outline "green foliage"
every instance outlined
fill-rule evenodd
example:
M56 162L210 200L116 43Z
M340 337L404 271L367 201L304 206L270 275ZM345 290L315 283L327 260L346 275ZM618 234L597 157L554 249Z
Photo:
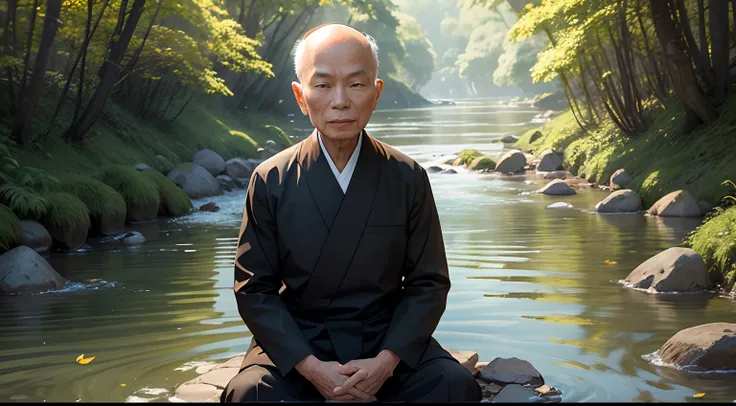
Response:
M422 27L415 18L403 13L395 12L394 15L400 23L397 29L397 35L404 49L405 57L396 63L399 76L414 90L417 91L429 81L435 68L435 60L437 57L432 45Z
M61 230L71 229L80 230L88 230L90 227L90 214L88 209L84 202L74 195L66 192L54 192L43 195L49 202L49 207L47 212L41 222L45 226L50 229L53 228Z
M167 174L174 169L175 165L165 157L161 155L156 155L154 165L155 169L162 173Z
M461 151L458 155L459 163L467 165L471 163L475 159L484 155L478 151L474 149L466 149ZM494 167L495 169L495 164Z
M191 200L182 189L160 173L150 171L140 172L146 177L156 184L160 198L159 214L165 216L177 217L189 214L192 209L192 204Z
M94 218L102 218L112 216L120 216L125 217L126 211L126 204L121 194L109 186L95 179L81 175L67 175L62 178L62 190L75 196L81 200L86 206L90 215Z
M718 214L705 222L686 238L685 243L702 256L710 272L722 276L726 287L732 287L736 281L736 207L731 207L725 210L718 210Z
M4 205L0 204L0 254L1 254L14 248L22 243L23 236L20 221L10 208Z
M15 214L24 219L38 220L47 212L49 205L49 201L29 187L19 185L12 183L8 183L0 187L0 203L9 207Z
M468 169L473 170L494 170L496 167L496 163L489 157L482 156L476 158L472 160L468 166Z
M115 165L109 165L103 169L97 177L101 181L122 195L128 211L133 211L140 207L159 207L161 201L157 185L149 178L140 172L129 166Z
M293 143L292 139L279 127L275 125L272 125L268 124L270 125L266 125L263 127L269 129L273 129L277 132L278 136L277 139L281 141L281 144L288 146L292 145Z

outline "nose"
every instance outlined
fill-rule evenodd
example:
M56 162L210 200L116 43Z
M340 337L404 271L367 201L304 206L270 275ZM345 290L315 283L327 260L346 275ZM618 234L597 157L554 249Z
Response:
M333 109L342 110L349 109L350 105L347 89L343 86L336 86L334 89L334 95L332 99L331 108Z

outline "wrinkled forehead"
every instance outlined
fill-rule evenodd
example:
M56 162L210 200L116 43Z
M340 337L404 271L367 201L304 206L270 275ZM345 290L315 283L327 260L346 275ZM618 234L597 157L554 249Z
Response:
M377 75L377 64L373 55L370 45L354 37L347 37L336 36L328 38L323 38L309 45L303 61L305 74L320 73L322 77L326 75L337 76L345 76L360 71L371 77Z

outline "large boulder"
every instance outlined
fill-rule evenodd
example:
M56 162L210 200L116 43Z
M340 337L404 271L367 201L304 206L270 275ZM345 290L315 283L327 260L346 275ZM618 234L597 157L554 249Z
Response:
M261 155L262 159L267 159L275 155L280 152L283 148L276 143L275 141L271 140L267 140L264 145L257 150Z
M652 293L669 292L692 292L701 291L710 287L710 278L705 264L701 256L691 249L680 247L672 247L650 258L641 264L625 278L624 283L635 288L646 289Z
M563 170L557 170L555 171L545 172L541 171L537 171L536 174L539 176L541 176L545 179L560 179L564 180L567 176L567 172Z
M573 195L578 193L561 179L557 179L550 182L542 188L537 191L537 193L560 196L561 195Z
M259 160L238 158L234 158L226 161L226 167L225 174L233 179L242 178L249 178L254 170L260 162Z
M539 171L546 172L555 171L562 168L563 161L559 154L551 150L544 150L539 157L539 163L536 168L538 172Z
M32 249L26 246L20 246L0 255L0 294L19 293L35 293L51 289L58 289L64 286L64 280L48 263L48 262Z
M503 173L515 173L523 171L527 163L525 155L521 151L517 150L511 150L504 155L499 161L496 166L496 171Z
M638 212L641 208L641 199L638 193L632 190L627 189L621 190L611 193L607 198L600 202L595 206L595 210L600 213L625 213Z
M514 144L520 140L512 135L508 135L498 140L498 141L502 143Z
M529 143L533 143L542 138L543 136L543 135L540 131L536 131L531 135Z
M648 211L648 214L665 217L700 217L702 213L697 200L686 190L679 190L668 194L656 202Z
M659 350L659 355L662 361L688 370L701 371L736 371L736 324L720 322L701 325L682 330L669 339Z
M479 379L491 383L495 383L503 385L513 384L538 386L544 384L544 379L540 373L527 361L519 359L515 357L509 358L504 358L498 357L482 368L479 375Z
M199 151L194 155L193 162L196 165L198 165L206 169L212 176L216 176L222 173L226 170L226 162L220 155L213 151L208 149L204 149Z
M490 158L483 156L475 158L468 166L467 169L472 170L489 170L491 171L495 169L496 165L494 161Z
M195 199L217 195L221 193L221 189L218 182L209 171L202 167L196 164L188 167L180 167L170 172L167 177L173 182L183 189L183 190L190 198Z
M233 179L226 175L218 175L215 179L217 180L222 190L229 192L235 189L235 184L233 180Z
M623 169L618 169L620 170L615 171L610 178L609 186L612 190L616 190L621 189L627 186L630 181L630 177L627 172Z
M40 253L48 251L51 247L53 243L52 237L45 227L36 221L26 220L22 220L20 223L23 235L22 243L37 252Z

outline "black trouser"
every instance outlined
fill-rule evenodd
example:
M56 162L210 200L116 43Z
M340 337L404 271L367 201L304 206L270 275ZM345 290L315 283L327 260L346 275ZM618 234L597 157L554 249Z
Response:
M482 396L481 389L470 372L455 360L446 358L436 358L419 364L414 371L401 363L375 396L381 402L479 402ZM229 382L221 397L222 402L290 401L324 401L323 397L312 384L294 370L285 378L272 366L253 365L244 369Z

